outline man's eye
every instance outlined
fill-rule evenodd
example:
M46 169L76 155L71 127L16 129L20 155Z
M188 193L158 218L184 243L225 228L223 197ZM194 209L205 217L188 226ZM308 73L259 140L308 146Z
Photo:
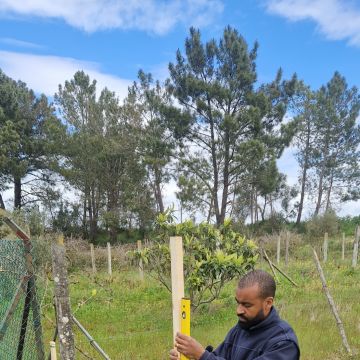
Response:
M249 308L253 305L250 304L245 304L244 307Z

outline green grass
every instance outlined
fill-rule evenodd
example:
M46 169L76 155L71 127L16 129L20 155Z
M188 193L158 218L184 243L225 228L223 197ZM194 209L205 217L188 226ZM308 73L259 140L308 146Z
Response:
M110 357L115 360L128 359L150 360L161 359L168 359L168 352L172 344L172 322L171 295L155 281L146 275L144 284L140 281L136 270L129 270L114 274L111 281L104 272L93 279L88 271L77 271L70 276L70 287L72 308L75 315ZM292 325L298 336L303 360L347 359L335 321L323 292L315 266L310 256L310 252L302 248L301 257L309 260L291 260L286 270L284 264L279 265L299 284L298 288L294 287L280 275L276 300L276 305L282 317ZM351 347L355 354L352 359L360 359L360 304L359 300L360 266L354 271L351 267L350 255L346 261L330 261L323 267L330 291L337 305ZM234 297L235 282L226 286L219 299L207 306L201 307L192 317L192 335L205 345L210 344L215 346L223 340L227 332L236 322ZM46 334L46 345L50 339L54 327L48 319L53 318L50 289L44 302L46 316L43 322ZM76 330L75 337L77 347L93 359L100 359L83 335ZM87 359L84 355L77 351L77 359ZM270 271L264 262L258 266ZM93 288L98 292L92 297ZM329 252L329 259L335 255Z

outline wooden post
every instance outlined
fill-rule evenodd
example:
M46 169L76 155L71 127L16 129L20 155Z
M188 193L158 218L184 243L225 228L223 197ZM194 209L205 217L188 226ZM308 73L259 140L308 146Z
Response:
M343 344L347 351L350 355L352 354L351 349L348 343L344 328L341 320L339 315L337 311L336 305L331 295L327 286L325 277L319 260L316 252L313 248L313 253L315 262L319 275L321 279L323 289L326 296L331 309L336 321L336 323L338 327Z
M62 235L59 236L56 243L52 243L52 260L54 284L55 302L57 318L57 326L59 337L60 358L65 360L75 360L75 353L74 338L72 330L71 314L71 310L68 287L67 270L65 260L65 249Z
M50 356L51 360L57 360L56 347L56 343L54 341L50 341Z
M93 274L96 274L96 268L95 257L94 246L91 242L90 246L91 256L92 270Z
M170 245L171 267L172 296L173 322L173 338L175 343L176 333L180 331L181 327L180 310L181 312L181 300L184 296L184 286L183 263L183 256L182 237L170 237Z
M287 267L289 260L289 233L287 230L286 235L285 252L285 266Z
M144 280L143 263L141 257L139 260L139 276L142 282ZM142 249L142 244L141 240L138 240L137 243L137 248L140 253Z
M355 236L353 250L352 267L354 267L354 269L357 265L358 253L359 243L360 231L360 227L358 226L357 225L355 232Z
M273 265L268 256L265 249L264 248L263 252L265 260L267 261L273 274L276 281L279 282L279 280L275 272Z
M107 247L108 263L108 272L109 276L112 276L112 266L111 259L112 261L111 256L111 246L109 242L107 243Z
M277 266L276 265L272 263L272 266L277 270L286 278L295 286L298 287L298 284L293 281L290 277L291 276L289 276Z
M342 259L344 262L345 258L345 234L343 231L342 236Z
M327 262L328 254L328 234L326 231L324 235L323 252L323 260L325 264Z
M277 264L280 264L281 248L281 239L280 234L277 239Z

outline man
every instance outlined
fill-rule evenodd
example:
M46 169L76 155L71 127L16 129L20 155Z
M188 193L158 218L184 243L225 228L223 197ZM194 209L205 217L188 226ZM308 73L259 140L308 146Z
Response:
M225 339L213 352L210 347L205 348L194 339L188 336L178 333L176 338L175 349L170 351L170 359L175 360L179 359L179 351L190 359L203 360L297 360L300 358L300 352L296 336L292 328L284 321L280 319L273 305L276 289L276 285L273 277L266 272L261 270L255 270L248 273L239 280L235 298L237 305L236 312L239 319L237 325L230 330Z

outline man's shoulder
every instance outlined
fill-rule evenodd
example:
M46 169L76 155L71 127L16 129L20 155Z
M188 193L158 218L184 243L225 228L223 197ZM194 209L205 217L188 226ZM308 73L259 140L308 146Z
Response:
M293 354L294 358L298 359L300 354L300 350L298 340L294 330L288 322L278 317L272 324L272 326L266 331L267 339L264 345L263 351L275 351L275 350L280 352L285 351Z
M291 326L288 322L280 318L278 318L278 320L274 323L270 333L269 345L271 345L275 344L279 342L288 341L293 342L298 348L298 340L295 332Z

